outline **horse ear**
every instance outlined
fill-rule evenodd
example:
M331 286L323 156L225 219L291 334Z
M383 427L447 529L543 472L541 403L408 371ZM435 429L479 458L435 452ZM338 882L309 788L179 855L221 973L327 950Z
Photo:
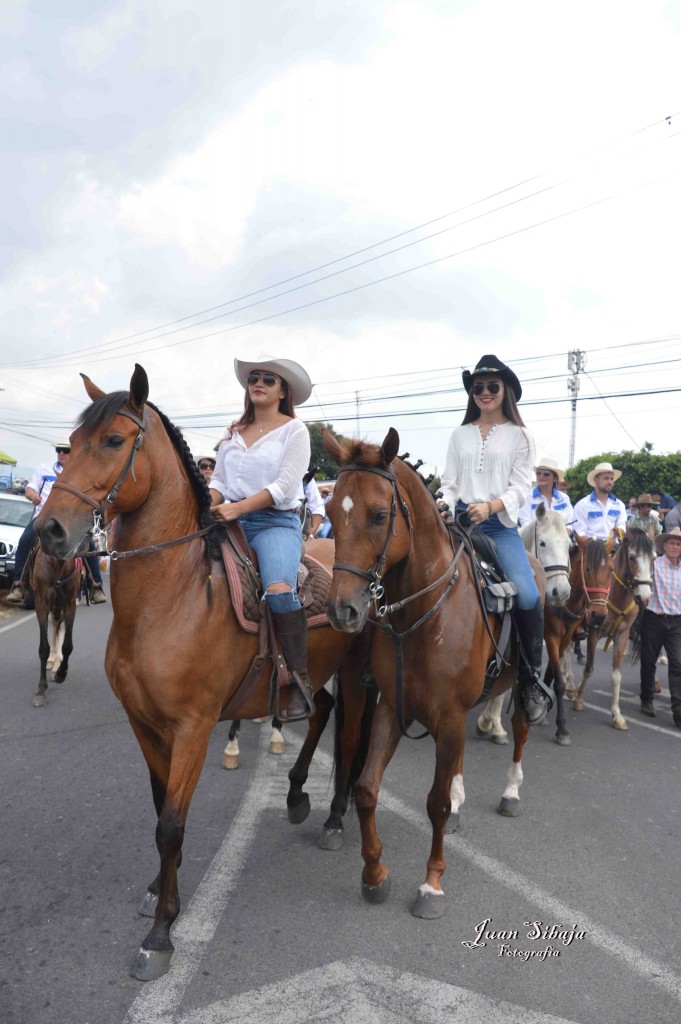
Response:
M148 398L149 392L148 378L145 370L139 364L135 364L135 369L131 378L130 386L129 403L132 407L141 411Z
M386 467L390 465L398 453L400 441L398 432L392 426L388 432L381 447L381 453Z
M88 395L93 402L105 395L105 392L95 385L87 375L80 373L80 375L83 381L85 389Z
M537 507L535 511L536 518L540 520L546 516L547 510L545 505L542 501Z
M336 438L326 429L322 430L323 443L325 451L331 456L338 465L341 465L342 450L340 445Z

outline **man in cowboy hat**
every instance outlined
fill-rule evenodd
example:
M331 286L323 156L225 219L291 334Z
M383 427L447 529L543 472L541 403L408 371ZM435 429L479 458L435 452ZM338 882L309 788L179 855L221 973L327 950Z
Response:
M35 522L51 492L52 486L67 464L71 450L70 440L64 440L55 444L56 462L43 464L37 468L25 490L25 496L35 505L35 511L32 519L26 527L18 543L16 552L14 578L10 592L6 599L8 603L23 604L25 599L21 580L26 562L36 539ZM92 602L104 604L107 600L103 590L100 564L97 555L86 558L94 580ZM91 550L94 550L94 544L91 540Z
M606 540L613 530L619 528L626 530L627 524L626 507L612 492L614 484L622 475L621 471L613 468L609 462L600 462L587 474L587 482L593 489L591 493L580 500L574 507L574 528L577 535Z
M535 518L538 505L543 503L547 508L560 513L567 525L571 523L573 516L573 507L567 494L558 489L558 483L564 472L553 458L543 457L533 469L536 475L537 484L532 491L519 511L518 522L520 527L525 526Z
M640 636L641 648L640 683L641 712L649 717L656 717L653 704L655 689L655 667L663 645L668 657L668 677L673 718L676 727L681 729L681 528L674 526L671 530L662 532L654 541L659 556L653 565L652 597L642 616Z
M656 535L661 534L662 528L660 521L651 514L653 509L657 507L657 503L649 492L640 495L635 503L635 514L627 520L629 529L639 529L646 533L653 541Z

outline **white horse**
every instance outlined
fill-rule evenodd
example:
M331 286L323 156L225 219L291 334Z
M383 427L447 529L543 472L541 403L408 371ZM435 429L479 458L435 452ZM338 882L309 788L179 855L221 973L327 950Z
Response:
M570 596L569 574L570 568L569 552L570 540L563 517L559 513L549 509L542 503L537 506L534 519L519 531L527 551L534 555L544 569L547 578L546 601L551 607L563 607ZM508 736L501 723L501 714L503 703L503 694L486 705L476 724L477 735L487 737L497 744L508 744ZM557 722L559 729L563 715L561 691L559 703ZM554 680L557 677L554 665Z

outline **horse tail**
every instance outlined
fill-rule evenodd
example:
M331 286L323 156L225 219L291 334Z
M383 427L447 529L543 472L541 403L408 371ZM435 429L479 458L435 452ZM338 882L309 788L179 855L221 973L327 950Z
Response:
M347 778L346 795L350 795L363 769L368 752L371 729L379 692L370 669L366 668L362 673L360 685L364 694L364 702L359 729L359 737ZM343 757L342 736L346 715L343 687L339 685L338 674L334 678L335 717L334 740L334 763L333 768L336 793L343 782Z

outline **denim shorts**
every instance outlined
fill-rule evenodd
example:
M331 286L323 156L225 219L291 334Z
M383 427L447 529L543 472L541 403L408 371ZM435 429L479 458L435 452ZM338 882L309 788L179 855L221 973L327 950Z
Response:
M287 583L296 593L298 568L301 559L303 546L302 530L300 520L296 512L269 508L239 516L239 522L244 530L249 546L253 548L258 556L259 570L264 591L271 583Z

